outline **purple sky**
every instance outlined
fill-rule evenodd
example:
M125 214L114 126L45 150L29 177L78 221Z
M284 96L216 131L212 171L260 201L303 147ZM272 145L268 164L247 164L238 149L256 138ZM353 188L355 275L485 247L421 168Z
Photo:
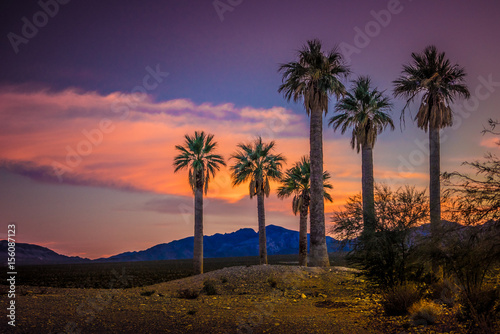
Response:
M443 133L442 170L459 170L461 161L478 159L487 151L496 151L491 139L480 134L489 117L498 118L500 99L499 30L500 3L492 1L334 1L141 1L69 1L43 0L39 1L3 1L0 5L0 34L2 38L0 53L0 207L1 216L0 238L5 238L8 224L15 221L18 226L18 241L41 244L65 254L95 257L144 248L192 235L191 195L188 188L186 173L172 175L173 146L182 143L182 135L200 129L214 133L220 144L220 151L226 158L233 152L236 143L260 134L277 142L277 149L288 157L288 166L308 152L308 128L305 113L300 104L287 103L276 91L282 80L277 72L279 64L294 60L298 49L310 38L320 38L327 50L338 44L349 59L353 75L370 75L378 88L392 94L392 82L400 73L403 64L410 62L410 53L422 51L427 45L434 44L454 62L466 67L468 84L473 98L467 103L456 101L456 125ZM405 129L382 134L375 148L376 180L397 186L406 183L427 186L426 134L408 120ZM205 221L205 234L230 232L242 227L257 228L256 203L246 196L247 186L231 189L227 170L223 170L210 189ZM333 176L335 205L328 210L341 206L346 197L360 191L360 157L349 148L349 136L343 136L325 127L325 167ZM108 130L89 154L59 178L52 167L54 161L63 164L68 146L76 149L83 139L82 130L99 129L103 119L110 120ZM280 202L273 193L267 202L267 223L297 229L299 219L291 214L290 201ZM403 102L394 100L393 117L397 123ZM134 102L134 94L145 88L148 96ZM131 113L119 114L112 106L125 107Z

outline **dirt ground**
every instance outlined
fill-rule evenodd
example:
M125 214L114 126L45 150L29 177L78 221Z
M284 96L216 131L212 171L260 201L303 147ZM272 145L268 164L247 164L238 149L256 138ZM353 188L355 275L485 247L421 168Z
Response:
M433 326L410 326L404 318L384 317L381 312L377 296L367 293L365 282L356 276L352 269L337 267L324 269L292 266L266 265L264 266L233 267L183 279L140 288L120 289L71 289L28 287L18 287L16 298L16 327L7 326L5 319L0 325L0 333L203 333L423 333L462 333L459 331L450 331L445 320ZM206 280L216 291L202 291ZM191 293L201 292L195 299L184 298ZM2 295L2 308L7 298Z

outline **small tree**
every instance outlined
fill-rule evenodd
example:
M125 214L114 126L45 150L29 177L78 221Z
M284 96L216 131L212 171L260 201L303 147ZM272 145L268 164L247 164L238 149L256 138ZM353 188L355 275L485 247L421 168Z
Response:
M457 172L443 174L444 184L447 188L445 194L451 198L451 206L452 216L455 221L463 223L441 229L439 238L440 242L437 249L433 255L434 259L440 260L446 272L455 278L462 290L462 304L466 319L471 317L475 324L486 333L495 332L498 328L498 317L500 313L500 292L498 287L484 286L488 274L494 275L500 262L500 158L494 154L486 153L484 161L466 162L462 163L476 171L474 176ZM495 129L499 122L489 119L489 128L482 132L500 135ZM496 143L500 146L500 141Z
M457 172L447 173L443 173L444 184L447 188L445 193L449 196L454 197L452 212L454 220L470 225L479 224L492 220L500 220L500 157L489 152L484 155L485 161L464 162L462 165L468 166L475 170L475 176ZM494 131L499 122L491 119L489 121L490 129L483 130L483 133L488 133L500 135L500 133ZM500 140L496 144L500 146Z
M354 249L350 256L350 260L363 268L366 276L376 283L386 286L392 286L407 281L410 273L414 268L409 258L416 248L417 234L413 233L415 227L427 221L428 209L428 198L424 191L418 191L414 187L406 186L395 191L384 185L375 185L375 201L376 219L375 232L371 235L362 234L363 228L363 211L361 195L356 195L348 200L344 210L333 214L332 219L334 225L331 232L341 236L345 241L350 239L354 244Z

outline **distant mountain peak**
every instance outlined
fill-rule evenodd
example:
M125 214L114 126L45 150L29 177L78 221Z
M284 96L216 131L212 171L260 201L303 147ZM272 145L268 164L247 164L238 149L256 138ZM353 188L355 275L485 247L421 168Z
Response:
M258 232L251 228L241 228L236 231L223 234L219 233L209 236L204 236L204 254L205 258L218 257L229 257L258 256L259 243ZM125 252L105 258L96 259L95 262L113 262L188 259L193 257L193 236L156 245L144 250ZM30 244L17 244L18 264L47 264L88 262L92 260L75 257L64 256L44 247ZM298 254L298 248L299 232L271 224L266 227L267 246L269 255L278 254ZM337 250L340 243L331 237L327 237L327 244L329 252L333 252ZM7 251L7 242L2 240L1 249Z

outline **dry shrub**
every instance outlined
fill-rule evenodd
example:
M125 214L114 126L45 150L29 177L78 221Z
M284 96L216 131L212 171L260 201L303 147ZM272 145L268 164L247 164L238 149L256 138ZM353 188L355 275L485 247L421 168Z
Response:
M459 288L452 282L448 279L444 279L434 283L430 287L431 293L430 295L433 300L437 300L441 302L450 307L453 307L458 297Z
M459 319L463 321L471 321L475 328L476 332L483 333L494 333L500 329L500 289L491 285L487 285L482 287L469 290L470 291L463 291L460 297L460 306Z
M151 290L147 291L144 291L139 294L142 296L150 296L154 294L155 292L155 290Z
M190 288L186 289L182 289L178 291L178 298L187 299L195 299L199 296L200 292L197 290Z
M441 307L437 304L431 301L424 300L420 300L411 306L408 310L411 318L415 324L423 324L425 325L430 324L434 324L441 313Z
M207 280L203 282L203 287L202 291L206 293L208 295L217 295L218 293L216 286L216 284L214 280Z
M269 276L267 280L267 283L271 286L269 287L276 288L278 284L277 278L274 276Z
M408 284L396 285L390 288L382 293L382 305L386 314L389 315L403 315L408 313L408 308L421 299L421 294L419 290L415 284L406 283Z

